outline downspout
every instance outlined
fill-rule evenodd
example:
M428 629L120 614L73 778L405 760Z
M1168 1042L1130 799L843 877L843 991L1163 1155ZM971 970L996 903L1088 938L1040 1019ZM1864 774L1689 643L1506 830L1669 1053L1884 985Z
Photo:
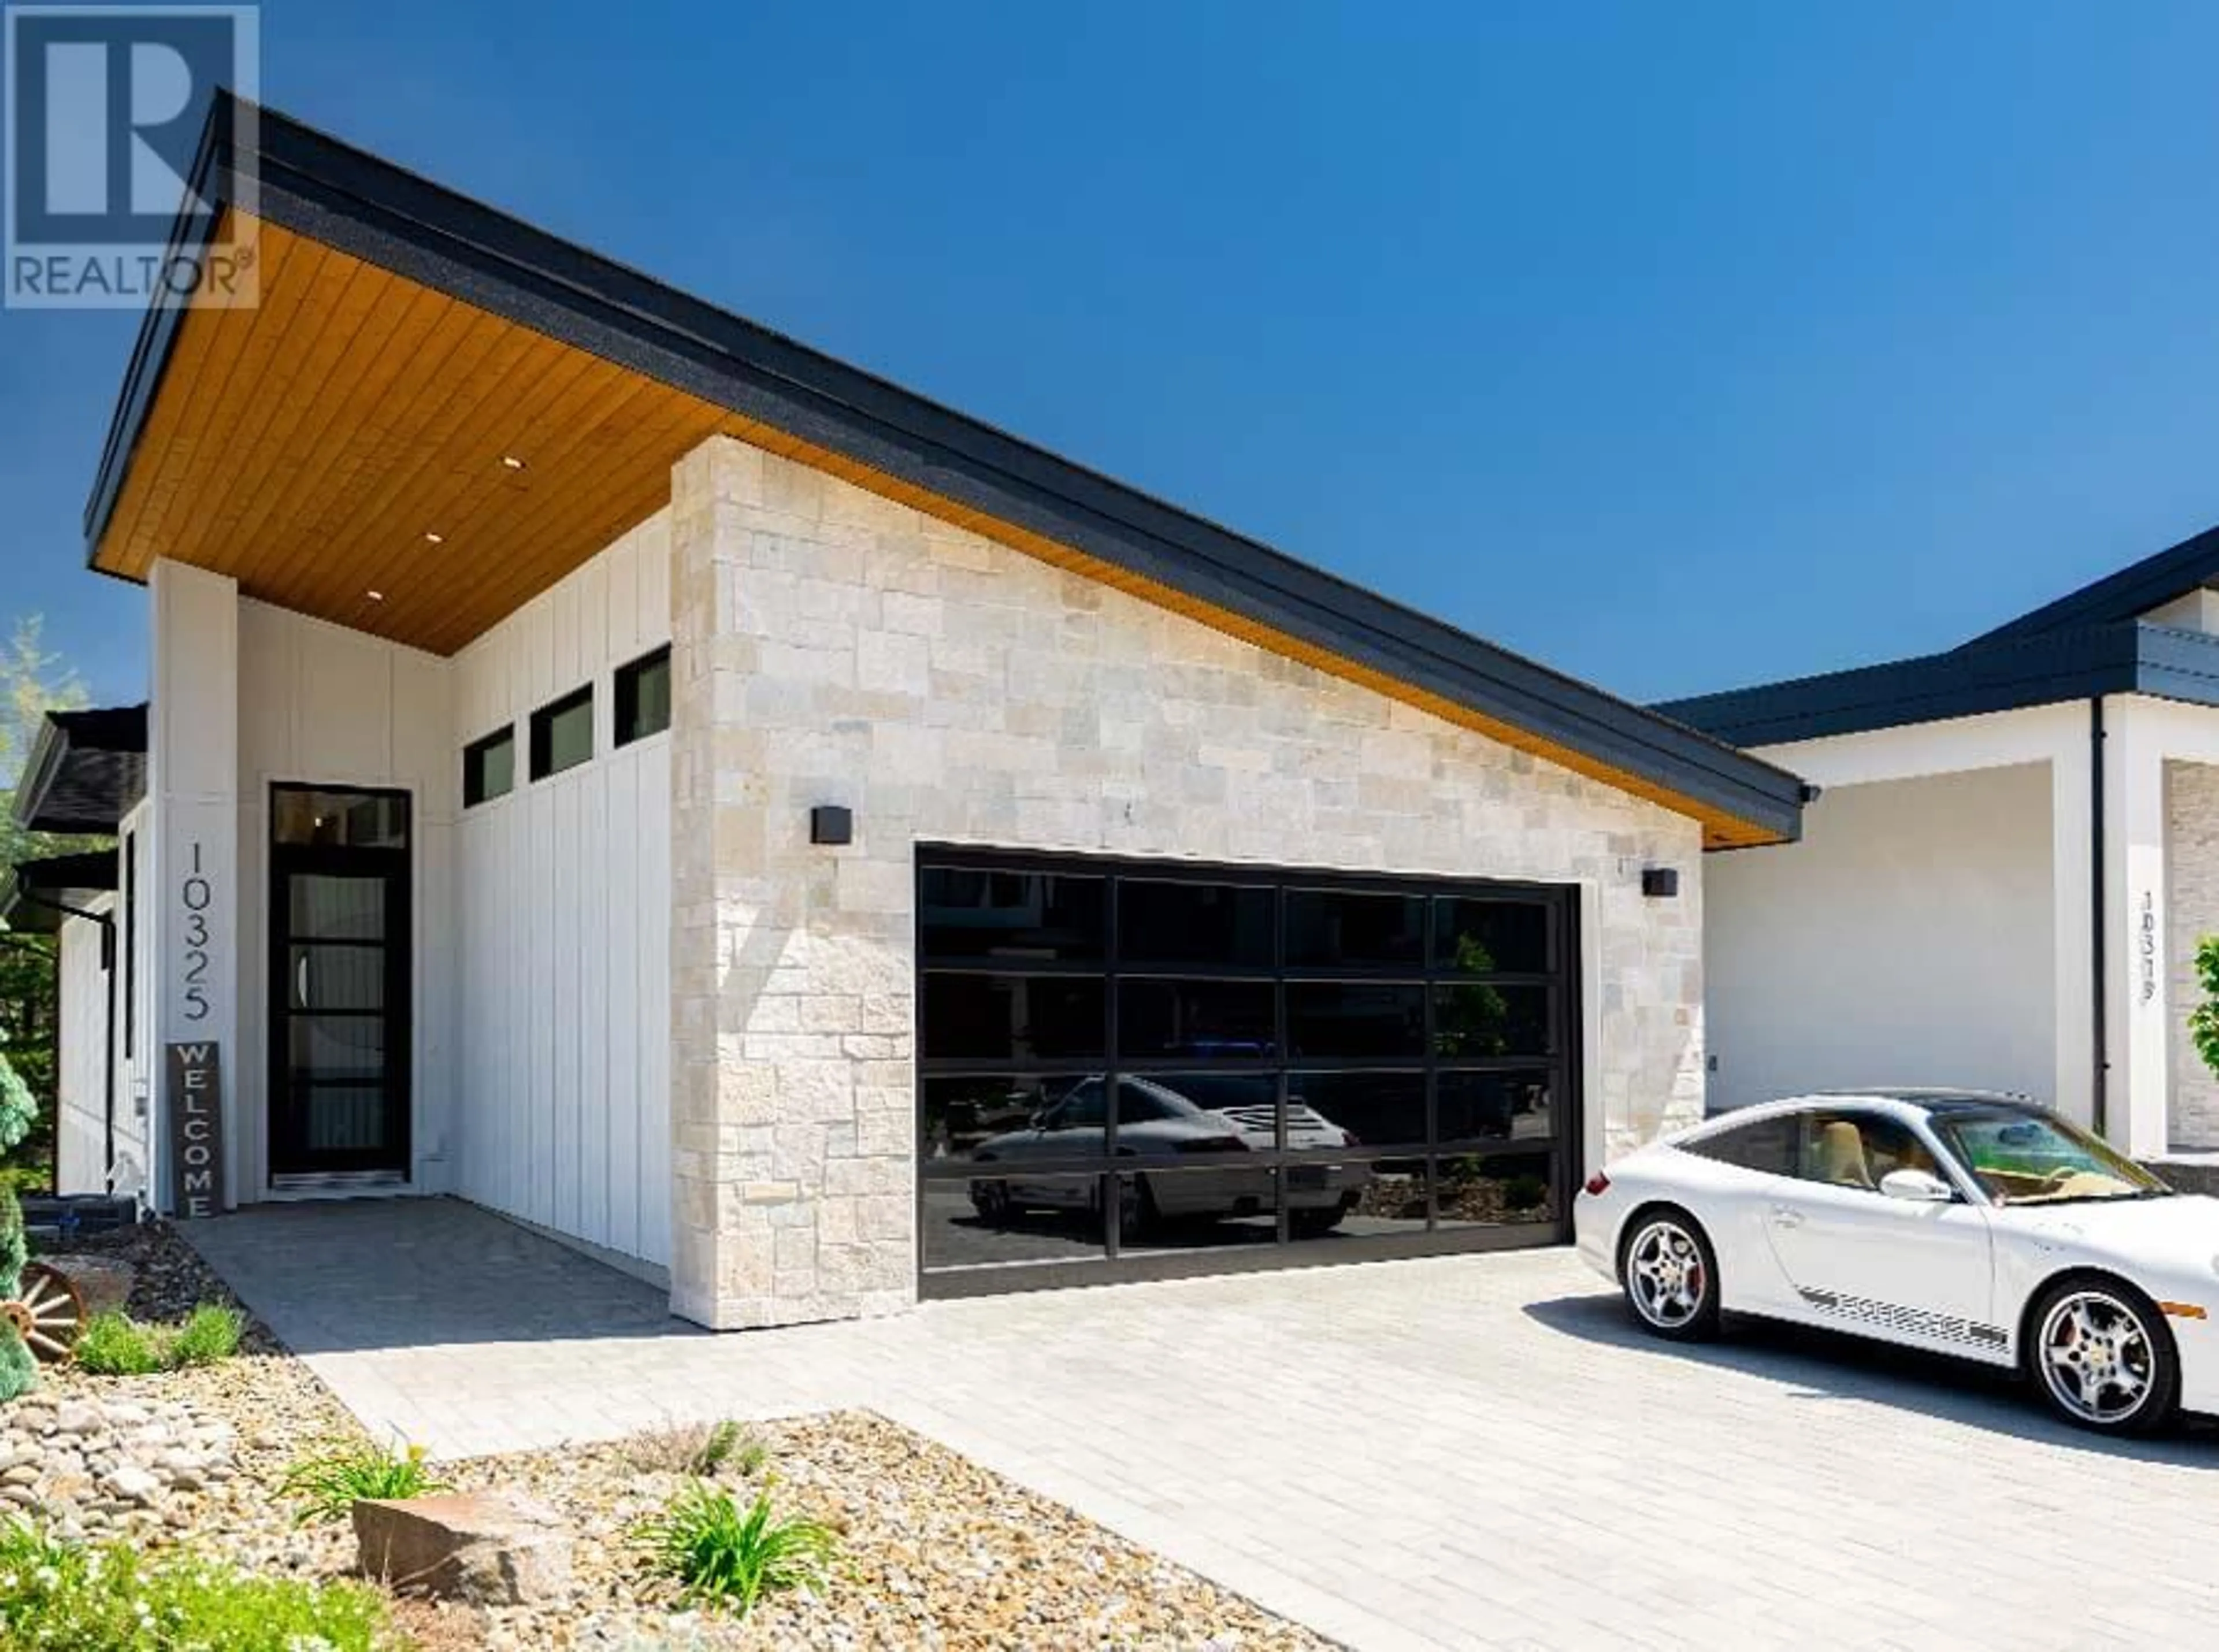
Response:
M100 925L102 965L106 983L105 1040L103 1067L104 1192L112 1196L115 1191L116 1073L115 1053L117 1024L116 935L114 916L76 908L37 892L18 879L16 891L25 902ZM56 968L59 970L59 948L57 943Z
M2105 736L2103 699L2099 694L2090 699L2090 776L2092 806L2092 1128L2100 1137L2107 1135L2108 1040L2106 945L2104 754Z

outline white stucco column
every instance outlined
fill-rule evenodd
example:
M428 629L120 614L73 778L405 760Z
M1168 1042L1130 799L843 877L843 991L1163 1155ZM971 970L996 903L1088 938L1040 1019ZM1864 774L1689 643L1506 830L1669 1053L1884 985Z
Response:
M147 759L151 819L141 845L143 919L155 941L151 962L153 1036L147 1057L156 1100L150 1127L152 1164L149 1196L158 1209L194 1214L192 1198L180 1205L171 1151L171 1120L182 1100L172 1093L166 1047L177 1043L213 1044L219 1057L222 1096L221 1177L193 1182L192 1197L234 1204L241 1187L243 1134L233 1106L240 1064L252 1057L239 1047L238 800L238 593L233 579L164 559L156 562L149 578L153 642ZM189 1166L197 1177L213 1166Z
M2104 789L2108 1038L2107 1134L2114 1143L2140 1158L2163 1154L2168 1145L2168 1036L2172 1009L2166 978L2166 820L2162 732L2144 702L2114 696L2105 701Z
M2052 1101L2060 1112L2085 1126L2092 1122L2094 1042L2093 904L2095 895L2092 753L2086 729L2088 713L2085 706L2077 708L2082 726L2077 742L2068 736L2049 758L2056 1067Z

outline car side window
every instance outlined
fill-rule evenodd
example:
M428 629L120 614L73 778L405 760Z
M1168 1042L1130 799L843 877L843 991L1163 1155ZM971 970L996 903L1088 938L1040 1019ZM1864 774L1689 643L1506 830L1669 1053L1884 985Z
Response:
M1880 1180L1895 1170L1913 1169L1940 1175L1935 1158L1908 1125L1883 1115L1855 1109L1817 1109L1800 1115L1796 1174L1802 1180L1877 1193Z
M1727 1127L1697 1140L1681 1143L1683 1151L1740 1168L1784 1177L1794 1174L1795 1118L1775 1116Z
M1105 1087L1099 1079L1087 1081L1076 1087L1051 1114L1047 1121L1047 1127L1057 1129L1103 1128L1106 1121Z

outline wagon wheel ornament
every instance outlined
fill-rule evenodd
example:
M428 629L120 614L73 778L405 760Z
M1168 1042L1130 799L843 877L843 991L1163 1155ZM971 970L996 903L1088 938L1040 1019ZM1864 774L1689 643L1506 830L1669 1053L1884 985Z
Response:
M19 1296L0 1301L0 1316L9 1321L37 1359L52 1364L67 1357L86 1320L84 1301L75 1283L66 1275L42 1262L28 1263L22 1272Z

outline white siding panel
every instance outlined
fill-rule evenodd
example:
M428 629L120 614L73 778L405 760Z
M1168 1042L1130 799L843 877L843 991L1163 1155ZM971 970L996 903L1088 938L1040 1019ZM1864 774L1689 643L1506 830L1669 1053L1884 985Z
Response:
M107 1137L107 1062L104 1059L110 986L102 962L102 925L89 920L67 916L59 927L59 1026L56 1151L56 1190L65 1194L105 1191ZM114 903L103 901L87 909L112 910ZM119 1086L119 1109L127 1107Z
M269 794L274 783L397 788L410 794L412 826L412 1183L418 1191L444 1192L451 1182L460 1071L455 1064L457 935L452 835L459 766L452 739L453 678L448 661L249 599L239 601L239 793L238 891L239 1054L224 1077L233 1096L240 1182L233 1196L251 1200L266 1186ZM151 1040L139 1071L152 1078Z
M459 768L461 746L508 722L517 729L519 785L510 796L462 812L457 833L458 953L466 973L455 1026L465 1086L458 1189L475 1200L633 1258L668 1262L668 1105L669 767L667 735L612 748L613 669L668 639L668 529L661 517L625 537L457 655L449 767ZM594 691L595 748L592 761L537 784L528 779L530 713L590 680Z

